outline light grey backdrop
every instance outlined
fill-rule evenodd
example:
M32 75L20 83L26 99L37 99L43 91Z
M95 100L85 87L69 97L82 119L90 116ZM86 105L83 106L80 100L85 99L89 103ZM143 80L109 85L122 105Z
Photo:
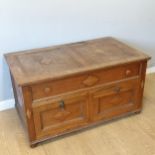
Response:
M151 66L155 65L155 2L154 0L133 0L135 1L127 0L79 0L0 0L0 101L12 98L12 91L8 69L4 60L3 54L9 52L17 51L34 48L43 47L59 44L78 41L100 37L109 36L113 36L135 47L144 51L152 56L152 59L149 65Z

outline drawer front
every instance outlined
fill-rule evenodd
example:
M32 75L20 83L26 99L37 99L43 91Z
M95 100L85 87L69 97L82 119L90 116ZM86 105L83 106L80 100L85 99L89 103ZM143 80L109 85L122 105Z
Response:
M88 116L88 98L87 93L77 93L79 94L75 94L68 96L64 96L58 97L54 99L40 102L33 105L33 111L34 121L37 138L45 137L47 136L51 136L65 132L74 128L74 129L81 126L85 124L87 124Z
M108 87L103 87L92 90L91 95L91 102L92 120L94 120L94 121L102 119L102 120L106 119L110 119L117 116L124 114L133 110L136 110L139 104L139 100L138 96L140 89L140 83L139 79L134 79L136 80L132 80L125 82L123 82L107 86Z
M123 79L126 79L130 77L138 76L140 72L140 63L132 63L134 64L130 64L121 66L114 67L107 69L100 70L87 73L80 75L74 76L67 78L62 79L60 80L56 80L49 82L37 84L31 86L32 92L32 96L33 100L34 100L55 95L67 92L85 88L91 87L102 84L106 83Z

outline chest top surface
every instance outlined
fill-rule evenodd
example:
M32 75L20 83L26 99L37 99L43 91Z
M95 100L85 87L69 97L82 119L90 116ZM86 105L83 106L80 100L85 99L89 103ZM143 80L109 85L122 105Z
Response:
M110 37L98 39L68 44L39 49L30 50L26 51L5 54L5 56L11 72L18 85L26 85L31 83L35 83L41 81L53 79L84 72L112 66L142 60L151 58L145 54L138 51L138 50L134 49L115 39Z

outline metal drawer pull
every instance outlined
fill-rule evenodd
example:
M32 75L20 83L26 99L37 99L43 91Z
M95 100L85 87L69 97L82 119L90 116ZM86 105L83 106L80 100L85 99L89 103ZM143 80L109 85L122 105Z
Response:
M59 104L60 108L64 109L65 108L65 104L64 101L60 101L60 102Z
M119 93L121 89L120 87L116 87L115 89L114 87L114 91L117 93Z
M130 75L131 74L131 70L127 69L126 71L126 75Z

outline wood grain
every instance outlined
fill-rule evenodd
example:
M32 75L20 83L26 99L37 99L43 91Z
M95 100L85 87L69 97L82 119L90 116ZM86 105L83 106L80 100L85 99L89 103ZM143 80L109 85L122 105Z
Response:
M33 149L29 148L28 142L25 135L25 132L21 124L15 109L12 109L0 112L0 122L1 126L0 131L0 155L31 155L29 154L38 155L84 155L104 155L102 154L111 155L155 155L155 133L154 135L155 127L154 123L155 119L155 95L151 92L155 92L155 74L147 75L146 80L144 92L144 105L142 113L139 115L135 115L131 117L127 117L123 119L119 119L119 121L117 121L93 128L90 129L85 132L79 132L76 134L72 135L62 138L58 138L50 142L52 143L45 143L40 145L40 146Z
M58 78L90 71L102 68L105 68L118 65L123 63L129 63L142 60L146 60L150 58L149 56L140 52L139 51L128 46L111 37L106 37L108 38L104 38L87 41L82 42L78 43L69 44L48 48L38 49L21 52L6 54L5 56L10 67L10 69L18 85L25 85L27 84L50 80Z

